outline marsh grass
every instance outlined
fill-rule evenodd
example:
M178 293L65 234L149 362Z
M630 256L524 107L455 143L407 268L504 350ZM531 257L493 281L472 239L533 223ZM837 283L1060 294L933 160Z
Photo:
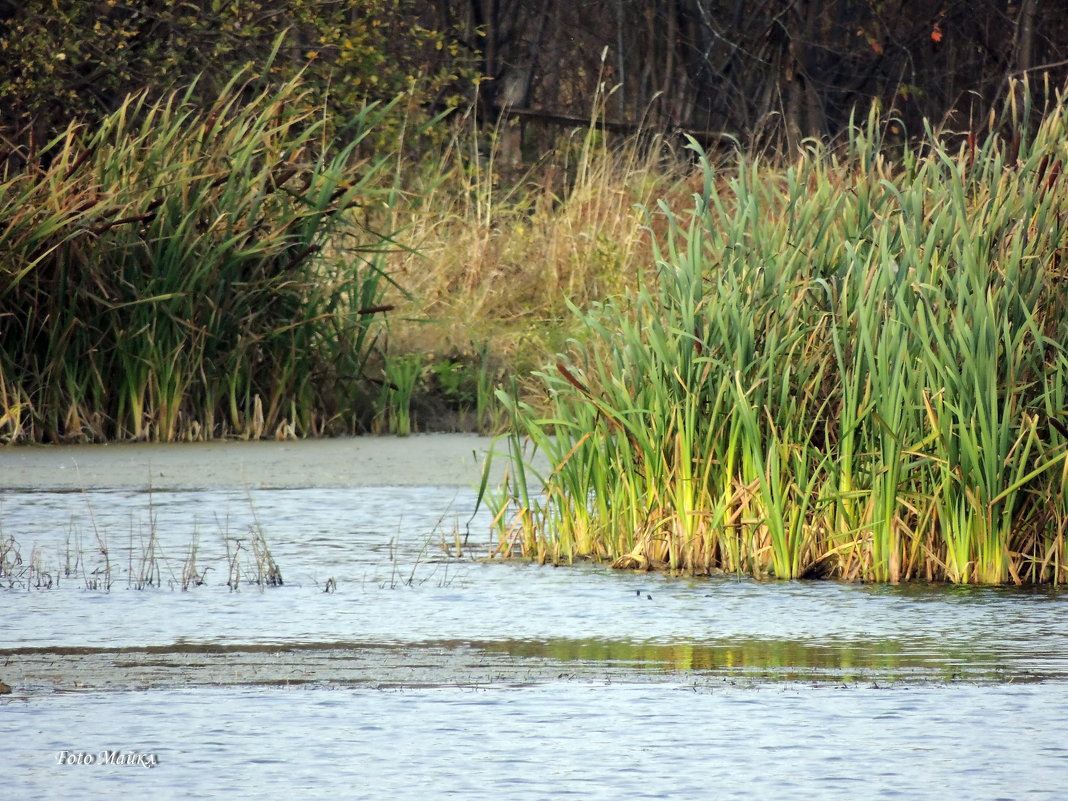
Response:
M507 371L501 360L491 351L487 343L483 342L475 345L470 352L462 355L442 356L425 355L422 360L433 359L423 365L412 394L411 413L413 423L422 430L443 431L477 431L483 433L500 433L507 425L504 408L497 399L496 390Z
M991 116L986 131L951 137L930 129L922 142L890 149L881 138L889 123L873 114L854 126L840 149L811 142L794 163L782 167L740 154L730 167L715 167L699 149L703 181L684 214L665 203L648 212L668 219L667 230L655 238L655 287L574 312L581 333L540 375L554 407L546 413L502 391L516 422L508 445L517 466L495 499L501 548L553 562L594 557L624 568L740 572L763 578L826 576L869 581L927 580L985 584L1066 581L1065 527L1068 522L1068 315L1064 294L1068 194L1061 171L1068 158L1068 112L1063 99L1047 109L1033 132L1019 123L1032 115L1015 91L1001 116ZM546 476L524 476L523 441L548 455L553 469Z
M19 542L11 535L0 540L0 585L9 589L23 588L28 589L50 589L54 586L58 586L59 574L44 565L40 550L34 547L28 557L24 557Z
M238 591L243 582L261 588L284 586L284 582L281 571L272 554L251 498L248 493L248 501L253 521L246 529L244 537L232 536L226 526L221 529L226 551L226 559L228 571L226 584L232 592Z
M153 521L147 537L143 533L138 542L134 543L134 536L132 530L128 554L129 563L127 573L128 587L138 590L162 586L161 559L160 546Z
M611 138L595 124L563 134L556 147L531 164L511 166L502 157L499 137L479 133L470 122L457 125L446 149L423 173L408 171L406 181L410 201L394 225L407 249L392 252L387 261L388 271L406 295L391 287L388 298L399 309L390 326L390 347L398 353L421 353L427 365L459 364L479 374L473 417L480 431L500 433L508 424L493 390L505 375L519 376L524 392L541 395L541 385L528 379L528 374L578 330L566 301L582 306L636 288L642 263L652 258L648 239L642 232L639 204L651 205L659 198L682 192L688 172L668 142L654 135ZM432 371L422 377L431 392L442 390L441 376Z
M108 541L108 532L97 524L91 505L88 507L95 545L96 562L90 571L83 553L79 553L74 565L81 565L81 574L84 586L88 590L102 590L110 593L114 580L112 559ZM81 550L79 535L79 552Z
M376 433L386 433L402 436L408 436L413 432L412 409L412 397L423 371L422 358L414 353L386 359L384 365L384 375L379 397L375 422L372 428Z
M300 80L272 88L238 77L209 109L194 105L191 89L151 103L145 95L132 96L94 131L76 125L38 151L0 152L0 276L0 440L7 442L136 439L167 441L229 437L278 439L372 430L389 432L424 425L498 432L508 424L494 391L503 374L519 375L527 393L542 391L527 375L578 329L564 299L581 305L632 289L651 253L635 207L680 190L685 174L673 149L660 137L611 138L596 125L572 131L534 164L516 166L501 157L501 137L482 133L471 118L449 130L440 119L404 124L395 153L372 152L369 143L388 108L357 108L351 120L326 120L308 105ZM437 375L424 369L416 378L408 414L394 372L405 373L413 356L425 367L453 362L473 371L472 400L439 397ZM428 154L420 137L429 129L448 146ZM392 310L388 348L382 345L383 313Z
M162 544L157 520L150 502L146 526L139 525L132 517L126 544L113 547L108 543L114 539L106 528L98 528L90 505L92 537L88 545L81 528L72 524L62 545L62 565L53 564L52 550L33 544L27 557L20 543L12 534L0 539L0 588L24 591L58 589L64 582L77 581L88 591L110 592L125 573L126 588L145 591L164 587L186 591L207 585L209 573L217 568L202 556L199 528L194 527L183 557L168 553ZM253 509L253 521L240 536L231 533L224 522L220 524L218 536L226 566L226 586L237 592L244 585L262 589L284 586L282 573Z
M180 578L178 585L182 591L187 591L194 587L203 586L206 582L207 573L211 570L210 566L204 567L198 566L199 548L199 532L194 529L185 560L183 560Z
M462 574L450 573L450 567L459 564L466 564L467 560L463 552L464 545L457 530L452 531L453 545L449 544L445 537L444 519L446 515L442 514L431 531L424 539L421 547L409 566L402 564L401 559L402 550L396 538L390 538L388 545L390 568L389 578L378 580L378 588L395 590L403 586L411 588L422 586L434 579L438 588L448 588L458 579L462 579Z
M390 236L367 227L373 209L390 198L379 172L387 157L360 152L361 143L383 114L383 108L363 107L343 126L345 140L332 138L297 80L274 88L237 78L209 109L196 106L191 89L153 102L144 94L130 97L92 130L75 124L39 152L15 152L0 165L0 439L11 442L122 439L178 440L225 436L304 435L351 429L371 411L361 379L372 344L383 283L382 261Z

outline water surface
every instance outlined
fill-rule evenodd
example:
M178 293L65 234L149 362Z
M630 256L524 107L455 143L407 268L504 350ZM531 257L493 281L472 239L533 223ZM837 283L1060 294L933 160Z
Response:
M0 703L0 732L24 796L95 797L122 789L176 798L265 793L282 785L302 788L305 797L350 797L355 785L368 797L465 797L695 798L715 787L715 798L1063 798L1068 766L1068 641L1064 625L1068 596L1049 590L861 586L830 582L762 583L731 577L698 580L612 571L592 564L566 568L485 559L494 547L473 488L434 486L243 488L217 485L148 491L127 486L80 491L23 488L0 491L2 537L23 563L10 563L0 599L0 678L14 688ZM110 748L158 755L159 768L56 763L59 752L98 754ZM261 532L285 584L265 589L255 584L254 532ZM181 590L190 563L205 583Z

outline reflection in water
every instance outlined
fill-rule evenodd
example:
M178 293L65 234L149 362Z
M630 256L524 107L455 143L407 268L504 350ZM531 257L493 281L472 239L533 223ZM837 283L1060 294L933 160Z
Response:
M475 518L463 557L454 548L474 509L475 493L428 487L179 492L0 493L2 531L47 565L63 565L68 541L82 542L89 560L55 589L0 591L0 677L16 690L0 700L0 738L10 745L3 756L26 797L105 797L121 786L131 798L180 787L174 796L264 795L293 786L308 798L351 798L355 786L373 797L629 798L812 799L1062 798L1068 754L1068 637L1064 625L1068 596L1058 591L944 587L875 587L827 582L761 583L727 577L699 580L616 572L592 565L564 569L479 560L492 549L485 517ZM259 524L287 582L282 588L226 587L226 533L238 536ZM159 767L139 774L116 766L57 766L61 750L97 753L108 748L159 754ZM163 586L137 590L126 577L147 540L155 544ZM108 542L117 579L110 593L87 588L83 573L99 562L97 542ZM185 592L172 588L195 538L206 582Z
M70 563L70 542L81 542L85 551L78 569L51 590L5 591L8 613L0 630L0 650L79 648L254 648L260 645L297 649L366 647L371 645L473 643L488 653L571 662L586 661L653 671L707 671L775 680L808 674L818 679L1046 680L1068 677L1068 633L1061 624L1068 610L1068 595L1055 590L912 585L893 587L821 582L761 583L727 577L698 580L612 571L593 565L559 568L481 560L492 548L485 514L472 520L467 552L457 558L453 530L465 532L475 506L475 491L428 487L379 487L356 489L54 493L2 493L0 503L4 533L46 566ZM287 585L263 590L245 585L233 593L227 585L229 547L252 527L261 527ZM95 543L107 542L115 581L111 592L88 590L82 574L101 559ZM151 542L163 588L133 589L127 573L140 571L145 542ZM196 561L205 585L176 590L193 541L197 542Z
M820 643L755 639L746 641L653 643L616 640L558 638L550 640L429 640L407 644L344 642L311 642L287 645L186 643L133 647L37 647L0 650L6 679L28 695L51 691L160 688L237 684L401 687L527 685L553 682L565 676L571 680L607 677L616 682L681 681L695 686L727 680L748 685L802 681L810 684L859 682L924 684L1068 681L1062 664L1050 664L1042 671L1005 662L998 654L952 648L939 650L933 643L903 649L898 642Z
M878 679L882 681L918 680L931 681L1026 681L1068 679L1068 665L1060 658L1053 664L1021 666L1008 654L965 647L946 647L935 641L915 638L907 643L888 639L846 642L815 642L766 638L704 643L684 642L669 643L571 639L562 638L545 641L505 641L485 643L480 646L489 651L499 650L518 657L603 663L611 667L644 667L663 671L709 673L772 681L797 679L842 681Z

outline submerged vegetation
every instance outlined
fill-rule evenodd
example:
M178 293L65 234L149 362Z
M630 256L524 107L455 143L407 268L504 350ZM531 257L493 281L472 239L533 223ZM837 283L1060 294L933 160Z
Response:
M243 585L264 588L284 586L282 574L258 521L239 534L220 527L219 540L226 551L213 561L202 554L199 531L193 530L184 558L173 556L164 551L151 507L147 529L136 530L132 527L125 538L97 527L91 506L88 517L92 523L92 540L87 543L80 529L73 526L67 532L60 563L46 558L44 549L34 544L27 555L15 536L5 533L0 539L0 588L10 590L53 590L72 583L90 591L110 592L125 578L125 589L148 590L166 587L186 591L209 584L209 572L215 570L221 575L225 566L225 586L237 593Z
M785 579L818 576L870 581L939 580L962 583L1061 582L1067 580L1068 460L1068 311L1064 289L1068 207L1062 168L1068 158L1068 108L1063 99L1048 109L1034 132L1021 123L1032 111L1015 93L1001 116L991 116L986 134L951 137L929 129L922 142L891 147L883 136L892 126L874 113L837 150L814 142L788 167L741 154L729 168L716 168L698 148L704 183L686 214L664 204L649 214L666 217L669 229L658 239L655 285L575 313L582 330L541 378L553 400L548 412L502 391L515 420L509 449L519 456L527 439L551 461L550 474L537 477L521 463L496 499L502 551L555 562L586 558L611 560L614 566L704 573L725 571Z

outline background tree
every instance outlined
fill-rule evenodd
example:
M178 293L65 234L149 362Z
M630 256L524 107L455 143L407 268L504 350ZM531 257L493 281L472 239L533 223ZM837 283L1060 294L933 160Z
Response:
M1068 77L1068 5L1030 0L666 0L592 0L530 4L515 0L442 0L437 17L463 32L465 47L482 52L481 71L494 82L484 96L496 111L506 106L565 116L588 116L599 79L616 88L608 111L616 121L725 132L753 144L795 144L803 136L831 136L842 130L855 107L866 109L875 99L918 134L924 118L965 128L979 123L1004 98L1012 78L1049 72L1053 91ZM1038 80L1033 88L1040 105L1045 89Z
M852 111L876 100L918 134L924 117L960 128L976 127L1007 94L1013 78L1050 72L1052 91L1068 77L1068 5L1027 0L659 0L580 0L576 2L508 0L241 0L193 0L178 4L157 0L0 0L0 134L22 141L32 132L38 139L63 128L71 117L87 119L114 109L127 93L147 87L161 92L202 73L202 92L211 93L243 65L263 71L279 34L286 33L268 70L281 79L303 69L324 103L339 108L407 92L411 102L429 110L478 100L492 122L504 107L527 119L588 117L598 86L613 90L605 114L618 123L726 133L754 146L794 146L804 136L834 136L847 124ZM475 91L475 75L490 79ZM1039 106L1046 88L1035 84Z
M200 94L211 98L242 67L283 81L302 71L318 102L337 107L351 107L369 100L388 100L406 91L419 104L439 103L460 84L471 58L455 40L420 23L421 4L397 0L274 0L164 2L160 0L32 0L22 3L0 1L0 133L10 138L40 140L64 128L70 119L92 120L115 109L127 94L145 89L160 95L200 75Z

